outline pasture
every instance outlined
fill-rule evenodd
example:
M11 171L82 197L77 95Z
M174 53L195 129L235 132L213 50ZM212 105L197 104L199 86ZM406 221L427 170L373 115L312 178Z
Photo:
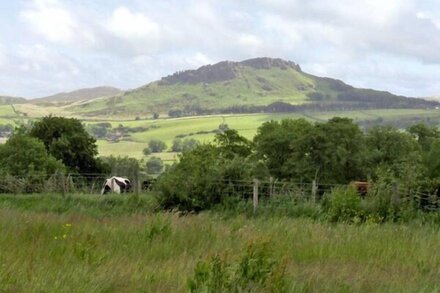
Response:
M142 150L147 146L147 142L152 139L159 139L163 141L170 147L176 136L182 135L186 138L193 138L201 142L211 142L216 134L212 131L218 129L219 125L223 123L227 124L229 128L238 130L239 134L251 140L256 133L258 128L266 121L275 120L280 120L286 118L303 118L311 121L322 122L336 116L347 117L352 119L356 122L373 121L381 118L384 122L416 117L423 118L440 118L440 112L436 110L410 109L393 109L391 110L375 110L353 111L327 112L299 113L253 114L204 116L150 120L127 120L109 121L114 128L120 125L127 127L146 127L148 130L131 134L130 139L114 143L110 143L103 140L98 140L98 148L101 155L128 155L139 159L143 158ZM173 160L173 155L163 153L159 155L169 160ZM95 123L90 121L86 121L86 123Z
M220 266L231 263L230 270L242 264L245 259L250 262L259 255L245 254L250 246L264 244L263 256L278 264L278 278L270 281L279 285L277 291L294 292L346 292L359 291L382 292L435 292L440 290L440 254L436 253L440 239L440 228L432 224L421 224L415 221L410 224L376 224L368 222L361 224L331 224L322 221L289 216L282 216L275 213L252 216L246 213L228 213L224 211L214 211L191 215L180 215L176 213L157 212L154 199L151 195L102 197L87 195L72 195L64 197L54 194L0 196L0 292L61 292L65 291L88 292L134 292L188 292L188 280L195 277L194 272L199 262L208 263L220 258ZM271 288L252 283L248 288L254 292L269 292Z

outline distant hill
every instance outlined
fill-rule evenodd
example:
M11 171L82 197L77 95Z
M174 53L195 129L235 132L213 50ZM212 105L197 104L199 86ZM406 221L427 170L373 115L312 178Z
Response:
M238 62L224 61L216 64L203 66L198 69L178 72L146 85L119 95L97 100L93 100L77 105L73 104L68 110L81 115L92 116L113 115L130 116L148 114L156 112L168 114L175 117L181 116L223 113L289 112L315 110L325 111L330 110L338 110L400 108L432 108L440 105L438 102L393 95L388 92L365 89L357 89L337 79L319 77L303 72L299 65L291 61L269 58L257 58Z
M4 96L0 96L0 105L18 104L22 104L27 102L27 100L25 98L17 97Z
M102 86L100 87L88 88L76 90L71 92L65 92L41 98L33 99L28 102L35 104L58 104L56 105L64 104L68 104L80 101L87 101L92 100L98 98L106 97L110 97L120 95L124 91L114 87Z

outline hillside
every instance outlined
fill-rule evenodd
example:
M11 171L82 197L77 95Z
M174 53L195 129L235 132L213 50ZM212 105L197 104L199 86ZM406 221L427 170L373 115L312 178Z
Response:
M120 95L124 91L114 87L103 86L99 87L81 89L69 92L65 92L41 98L32 99L29 103L36 104L56 104L54 105L70 104L74 102L83 101L87 101L99 98L106 97L110 97Z
M0 97L0 105L18 104L22 104L27 102L27 100L23 98L19 97L1 96Z
M299 65L293 62L280 59L262 58L258 58L238 62L224 61L216 64L203 66L198 69L178 72L136 89L124 93L120 95L73 105L66 109L77 114L88 116L118 115L128 117L146 115L156 112L169 115L173 117L222 113L291 112L309 110L339 110L389 108L432 108L439 105L439 102L397 96L387 92L364 89L357 89L339 80L319 77L303 72Z

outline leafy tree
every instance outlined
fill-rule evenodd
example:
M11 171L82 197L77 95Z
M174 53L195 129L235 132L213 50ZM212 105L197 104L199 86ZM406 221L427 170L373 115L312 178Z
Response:
M171 149L174 152L182 152L183 150L183 140L180 138L175 138L173 141Z
M417 141L421 147L423 151L429 151L430 148L433 141L440 138L440 131L435 127L431 127L423 123L419 123L409 127L407 130Z
M62 162L57 160L47 152L43 143L38 139L22 134L16 134L11 137L4 145L0 145L0 169L2 173L14 176L38 176L45 177L52 175L58 171L64 171L65 167Z
M199 141L193 138L186 138L182 143L182 151L184 152L193 150L199 145L200 145Z
M127 177L133 180L138 177L139 172L140 173L141 169L139 161L133 158L127 156L123 157L119 156L115 157L116 156L111 156L107 157L104 157L103 160L104 163L109 166L110 173L115 176Z
M250 155L252 151L252 143L244 137L239 135L237 131L232 129L228 129L222 133L216 134L214 141L219 146L220 152L223 156L230 158L234 157L236 155L243 156L241 157L246 157Z
M156 112L154 113L153 114L153 119L158 119L160 116L160 114Z
M153 139L149 141L148 145L152 152L155 153L161 152L165 150L167 147L167 145L162 141L158 139Z
M384 168L388 169L396 175L401 174L403 164L418 165L421 163L421 159L420 148L411 134L400 131L397 129L390 126L375 126L368 131L366 135L366 145L368 149L368 163L373 169ZM373 170L373 176L376 172Z
M146 166L145 164L147 174L158 174L162 172L163 168L164 167L163 162L160 158L156 157L152 157L146 162Z
M313 125L304 119L299 119L295 120L289 119L284 119L280 121L272 121L266 122L258 128L256 136L254 138L254 142L257 155L259 158L265 161L271 175L280 179L290 178L292 175L286 165L288 160L292 154L292 143L295 141L301 141L302 138L313 129ZM297 157L302 151L297 147ZM307 153L304 150L304 155Z
M69 118L48 116L35 123L29 132L29 135L39 139L43 142L48 153L57 159L62 161L70 170L82 173L89 173L104 172L105 167L100 160L96 158L98 153L95 139L87 133L79 120L73 118Z
M148 147L147 147L143 149L143 154L146 156L150 155L152 152L150 148Z
M238 155L231 158L227 158L221 155L221 147L208 144L198 146L192 151L185 152L180 155L179 162L174 164L160 176L157 186L160 193L158 199L160 204L165 208L177 208L183 210L201 210L209 208L225 200L230 196L242 196L249 193L249 190L240 190L234 189L234 185L228 183L243 180L252 180L255 168L251 161Z

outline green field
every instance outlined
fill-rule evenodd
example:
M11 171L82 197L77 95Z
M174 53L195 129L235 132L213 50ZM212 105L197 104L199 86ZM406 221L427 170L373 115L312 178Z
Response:
M440 255L437 251L440 240L440 228L431 225L409 224L330 224L299 218L292 218L273 215L269 216L247 217L243 215L226 216L220 212L212 212L183 216L173 213L153 212L154 202L149 196L133 197L103 197L84 195L68 196L46 195L0 196L0 292L188 292L187 280L194 277L194 270L199 261L210 263L216 254L223 263L231 264L230 270L244 261L250 264L260 256L247 253L250 246L265 247L263 257L274 263L273 270L274 278L268 281L269 285L278 284L278 289L251 283L248 288L250 292L439 292L440 288Z
M382 117L383 122L415 117L440 119L440 111L436 110L412 109L393 109L391 110L375 110L353 111L326 112L273 114L248 114L238 115L204 116L169 119L145 120L128 120L110 121L113 127L117 127L120 124L127 127L150 127L153 125L158 128L150 128L148 131L135 133L131 135L130 141L123 141L115 143L111 143L102 140L98 141L98 146L100 154L105 155L128 155L137 158L143 158L142 150L146 147L149 140L154 139L159 139L165 141L169 148L177 135L189 135L186 137L196 139L202 142L208 142L212 141L215 135L214 133L204 134L197 134L197 132L204 131L211 131L217 129L223 121L231 128L238 130L240 134L251 140L256 133L257 129L262 123L272 120L280 120L286 118L303 118L312 121L321 122L336 116L352 118L355 122L368 121L372 121ZM163 156L170 158L165 152L159 156Z

